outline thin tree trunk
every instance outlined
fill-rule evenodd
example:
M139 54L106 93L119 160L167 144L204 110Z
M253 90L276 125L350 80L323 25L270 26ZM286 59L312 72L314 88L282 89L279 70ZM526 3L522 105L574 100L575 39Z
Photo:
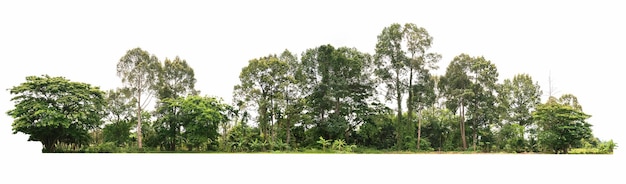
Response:
M276 127L274 125L274 120L275 116L274 115L276 112L276 108L274 106L274 100L273 96L271 100L270 98L270 103L272 110L272 112L270 114L271 118L270 119L270 135L271 133L270 145L272 145L273 146L269 146L273 148L274 143L274 139L276 136Z
M141 130L142 124L141 111L141 90L140 88L141 84L141 80L138 80L137 92L138 97L137 102L137 117L138 121L137 134L138 147L141 152L142 149L142 134Z
M461 137L463 146L463 150L466 150L467 148L467 146L465 134L465 124L464 120L465 116L464 108L462 98L460 104L461 110L461 117L460 121Z
M397 146L399 149L403 147L402 143L404 142L403 140L404 138L403 137L404 133L401 132L404 127L404 123L402 121L402 117L401 98L400 82L399 75L399 71L396 71L396 97L398 110L397 115L397 131L396 135L397 137L397 141L398 145Z
M475 152L476 150L476 145L478 140L477 139L477 126L476 124L478 123L474 122L473 129L473 148Z
M413 112L413 108L412 103L413 103L412 98L413 98L412 87L413 74L413 70L411 66L409 66L410 69L408 91L407 110L408 115L407 113L408 118L407 121L410 127L411 126L412 126L413 121L412 123L413 115L412 117ZM419 151L419 136L418 138L417 148ZM412 130L412 129L413 128L409 129Z
M418 134L417 145L417 149L420 150L421 133L421 122L422 118L421 109L418 113Z

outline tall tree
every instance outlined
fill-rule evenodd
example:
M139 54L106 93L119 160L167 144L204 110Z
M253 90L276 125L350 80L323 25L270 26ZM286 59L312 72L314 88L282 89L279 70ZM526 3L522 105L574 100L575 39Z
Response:
M411 110L415 110L419 116L417 126L418 127L417 134L417 149L420 150L420 145L422 132L421 127L422 129L422 119L423 119L421 111L429 107L434 107L437 99L435 92L435 83L437 78L427 74L421 76L418 83L412 85L410 89L412 98L407 103ZM410 112L409 114L409 120L411 117Z
M383 29L382 33L378 37L378 41L376 45L376 51L375 58L379 69L377 74L386 84L387 95L386 96L387 100L394 98L397 106L397 120L398 144L399 148L406 147L404 141L406 137L414 137L414 120L413 115L421 105L415 104L409 104L418 101L413 100L415 89L420 88L412 86L424 82L420 79L428 79L429 71L433 69L437 69L436 63L440 60L441 55L436 53L429 53L428 50L431 47L433 38L428 33L425 28L419 27L412 23L407 23L403 25L395 23L390 26ZM407 112L407 121L402 120L402 105L404 93L408 93L406 102Z
M186 60L180 58L177 55L173 61L167 58L164 60L163 64L160 68L158 78L158 82L156 86L157 90L157 95L159 99L172 98L183 97L187 95L196 95L200 92L195 90L195 85L196 81L194 71L192 67L188 64Z
M277 99L282 97L281 82L287 71L287 63L278 59L274 54L269 56L250 60L247 66L242 69L239 77L241 83L234 87L234 96L249 107L256 108L258 114L257 121L261 132L261 136L266 140L273 142L275 135L274 124L276 121L276 115L278 111L277 106Z
M542 92L538 83L533 81L531 76L527 74L516 74L512 80L506 78L503 83L503 89L508 91L500 91L506 102L501 104L508 107L507 119L506 120L510 122L519 124L523 126L528 126L532 124L532 117L531 113L540 103Z
M291 143L291 137L292 135L291 130L293 127L295 122L299 121L301 113L303 109L303 104L301 92L298 85L299 81L297 76L300 71L300 64L297 55L293 54L288 50L286 50L280 55L279 59L287 63L287 70L283 79L282 83L284 98L284 109L285 119L286 141L285 141L289 146Z
M165 59L162 66L159 67L158 80L155 86L157 90L157 95L159 102L155 105L158 110L156 113L157 118L161 118L156 123L155 130L161 137L164 145L169 151L174 151L179 138L182 125L174 120L170 121L162 118L170 114L177 114L177 109L159 108L165 104L166 99L175 99L180 97L184 97L188 95L197 95L199 92L194 89L196 81L193 68L189 66L186 60L184 60L177 56L174 60ZM173 108L173 106L167 106Z
M157 57L148 53L140 48L133 48L135 49L128 50L125 55L121 57L117 65L117 75L121 78L124 85L130 89L136 100L136 109L137 117L142 117L141 112L150 101L153 96L155 85L158 79L159 67L159 62ZM142 149L142 135L141 131L142 125L142 118L137 118L137 140L139 149Z
M472 88L473 97L468 105L468 111L471 116L473 139L473 146L475 151L478 141L478 134L481 133L481 137L489 137L491 132L490 129L491 125L499 123L499 115L497 112L496 102L497 98L496 96L497 82L499 74L495 65L490 61L481 56L479 57L473 57L471 61L469 70L470 72L469 76L473 79Z
M468 102L473 98L474 94L471 88L472 83L468 74L472 58L466 54L463 54L456 56L446 69L445 75L440 78L440 83L439 87L443 97L445 100L446 107L454 113L458 112L460 116L459 123L459 127L463 149L467 149L467 146L465 134L465 115Z
M409 73L407 109L408 109L408 122L413 125L413 115L414 111L419 112L425 105L429 105L433 103L436 98L432 94L434 86L428 86L428 83L431 83L430 71L438 68L436 64L441 58L441 55L436 53L428 53L433 41L433 39L424 27L419 27L412 23L405 23L403 32L408 55L406 62L406 66L408 66ZM421 117L418 120L418 134L417 149L420 149L421 129ZM425 104L421 102L428 102ZM414 98L419 98L415 100Z
M15 95L11 100L15 103L15 108L7 112L8 115L14 118L13 126L13 133L21 132L30 135L28 141L40 141L43 146L43 152L55 152L57 143L83 144L89 141L89 130L95 129L103 123L102 119L105 115L103 109L106 103L103 92L97 87L93 87L89 84L71 81L63 77L51 77L47 75L41 76L27 76L25 82L10 89L10 94Z
M531 75L525 74L516 74L511 81L511 79L505 79L503 83L498 86L498 110L501 114L501 119L504 120L505 125L501 125L504 127L511 123L517 124L521 130L521 140L524 141L524 135L527 131L532 134L530 136L531 149L533 146L534 140L535 125L532 116L532 110L533 112L538 104L539 106L542 93L538 82L533 82ZM515 140L518 138L514 136L505 136L508 137L514 137ZM506 142L508 141L504 140L502 141Z
M330 45L323 45L313 49L309 49L303 54L302 63L305 81L303 89L310 89L305 93L311 114L315 121L312 131L315 131L310 138L315 139L321 136L327 139L348 139L357 126L363 123L363 118L368 116L374 89L374 82L367 72L374 70L371 58L368 54L360 52L353 48L342 47L336 48Z
M402 120L402 96L407 88L407 84L406 77L407 79L406 57L405 52L402 48L403 34L403 30L400 24L395 23L387 27L386 26L378 36L375 52L375 60L379 69L375 72L385 83L387 92L385 96L388 101L394 98L397 106L396 113L397 111L397 126L396 130L398 134L396 133L397 145L401 147L404 143L404 134L400 134L400 132L404 132L407 128Z

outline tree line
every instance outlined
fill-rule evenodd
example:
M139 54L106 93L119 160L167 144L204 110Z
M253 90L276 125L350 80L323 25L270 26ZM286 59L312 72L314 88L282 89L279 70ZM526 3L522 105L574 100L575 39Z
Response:
M10 89L16 107L6 113L14 118L13 131L31 135L29 140L42 142L44 152L89 152L200 151L236 152L320 150L324 152L410 151L546 152L555 153L611 153L616 146L612 140L602 141L594 137L586 114L574 94L565 94L559 97L550 95L547 101L541 102L542 90L529 74L521 73L500 83L496 65L485 57L460 54L454 57L441 76L433 74L442 55L429 50L434 41L426 29L411 23L401 24L396 23L384 28L378 36L374 54L362 52L355 48L334 46L327 44L308 49L298 55L286 49L282 53L253 58L241 70L238 83L233 88L233 102L225 102L219 97L204 95L194 87L196 82L193 69L185 60L178 57L161 61L154 55L140 48L129 49L120 59L117 65L117 74L124 86L106 91L85 83L75 82L60 76L27 76L25 82ZM145 110L149 104L155 105L152 111Z

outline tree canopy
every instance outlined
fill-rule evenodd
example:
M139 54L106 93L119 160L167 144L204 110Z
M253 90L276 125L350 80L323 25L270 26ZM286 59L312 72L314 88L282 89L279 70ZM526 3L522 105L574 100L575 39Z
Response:
M12 125L14 133L21 132L30 135L29 141L42 141L44 152L55 152L57 143L75 144L84 145L90 141L89 130L94 129L103 123L102 119L104 116L103 109L106 104L103 92L98 88L85 83L70 81L63 77L53 77L46 75L41 76L27 76L25 82L10 89L11 94L16 95L11 99L15 104L15 108L6 113L15 119Z

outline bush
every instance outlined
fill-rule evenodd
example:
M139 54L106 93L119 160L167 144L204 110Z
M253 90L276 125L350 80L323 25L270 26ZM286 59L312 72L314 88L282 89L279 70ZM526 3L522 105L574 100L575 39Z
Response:
M85 153L115 153L119 152L120 149L119 148L115 142L104 142L106 143L98 144L100 145L86 147L84 150Z
M608 154L608 152L602 150L597 148L573 148L567 153L572 154Z
M613 140L610 140L606 142L601 142L599 146L598 147L602 152L611 153L613 153L614 148L618 147L617 146L616 143L613 142Z

